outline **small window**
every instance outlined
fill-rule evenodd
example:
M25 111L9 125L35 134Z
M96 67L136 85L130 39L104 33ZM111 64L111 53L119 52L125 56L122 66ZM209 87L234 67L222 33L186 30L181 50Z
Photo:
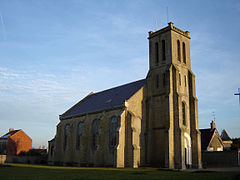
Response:
M186 112L185 104L186 103L182 102L182 115L183 121L183 125L186 125L186 113L185 110Z
M156 75L155 82L155 87L158 88L159 88L159 75Z
M179 72L179 84L181 87L181 74Z
M71 125L67 124L66 123L64 130L64 150L66 150L67 145L67 141L69 133L69 126Z
M180 62L181 60L181 53L180 46L180 42L181 41L177 40L177 58Z
M156 41L155 46L155 59L156 65L159 61L159 52L158 43Z
M167 74L163 73L163 80L162 78L163 82L163 86L167 85L166 84L166 75Z
M166 60L166 51L165 44L165 40L162 40L162 59L163 61Z
M110 121L109 136L109 144L111 148L114 148L117 144L117 138L118 122L118 118L115 116L113 116Z
M186 54L185 43L183 41L182 45L183 57L183 61L186 65Z
M97 147L97 141L98 127L98 119L95 119L92 124L92 145L93 149L96 149Z
M79 149L80 149L80 144L82 143L80 143L81 141L81 137L83 129L83 124L81 121L78 125L77 130L77 137L76 148Z

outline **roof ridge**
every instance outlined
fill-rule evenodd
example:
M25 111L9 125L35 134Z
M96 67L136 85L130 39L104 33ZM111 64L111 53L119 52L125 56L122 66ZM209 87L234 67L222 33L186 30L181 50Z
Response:
M142 79L128 83L123 84L119 86L114 87L104 90L94 93L93 91L93 94L90 95L96 95L100 93L104 92L118 88L128 85L142 81L147 80L145 79L146 78Z
M3 136L11 135L7 137L9 137L13 135L19 131L23 129L18 129L16 130L10 131L1 136L0 138L6 138Z

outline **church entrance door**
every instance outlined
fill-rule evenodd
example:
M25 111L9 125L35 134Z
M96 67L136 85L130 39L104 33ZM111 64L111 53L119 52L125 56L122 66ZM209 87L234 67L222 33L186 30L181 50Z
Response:
M190 134L184 133L184 147L185 145L184 149L185 153L184 152L185 156L185 159L184 157L185 163L186 168L190 168L192 164L192 156L191 143L191 139L189 135Z

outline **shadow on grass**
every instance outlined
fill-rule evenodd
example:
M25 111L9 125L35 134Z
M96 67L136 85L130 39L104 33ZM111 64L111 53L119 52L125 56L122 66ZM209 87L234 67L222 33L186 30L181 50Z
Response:
M10 164L9 163L10 167L6 167L0 168L0 179L3 180L15 179L20 180L35 180L33 179L41 180L46 179L73 180L77 179L92 180L113 180L111 179L118 180L122 179L127 180L151 180L162 179L166 180L175 179L189 180L195 179L193 180L204 179L204 180L211 179L222 179L226 180L235 179L239 179L239 174L235 173L208 172L201 172L194 173L190 172L174 171L167 171L167 169L147 168L140 168L136 169L128 168L92 168L70 167L46 166L36 165L14 164Z

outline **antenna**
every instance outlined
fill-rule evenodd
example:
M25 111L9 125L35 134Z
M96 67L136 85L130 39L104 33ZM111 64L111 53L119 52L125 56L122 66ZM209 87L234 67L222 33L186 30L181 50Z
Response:
M157 15L155 13L155 31L157 31Z
M215 123L216 117L215 112L214 111L212 112L213 120Z
M166 8L167 21L167 24L169 22L168 9L168 5Z
M0 11L0 18L2 29L4 39L6 40L6 29L4 21L3 16Z

